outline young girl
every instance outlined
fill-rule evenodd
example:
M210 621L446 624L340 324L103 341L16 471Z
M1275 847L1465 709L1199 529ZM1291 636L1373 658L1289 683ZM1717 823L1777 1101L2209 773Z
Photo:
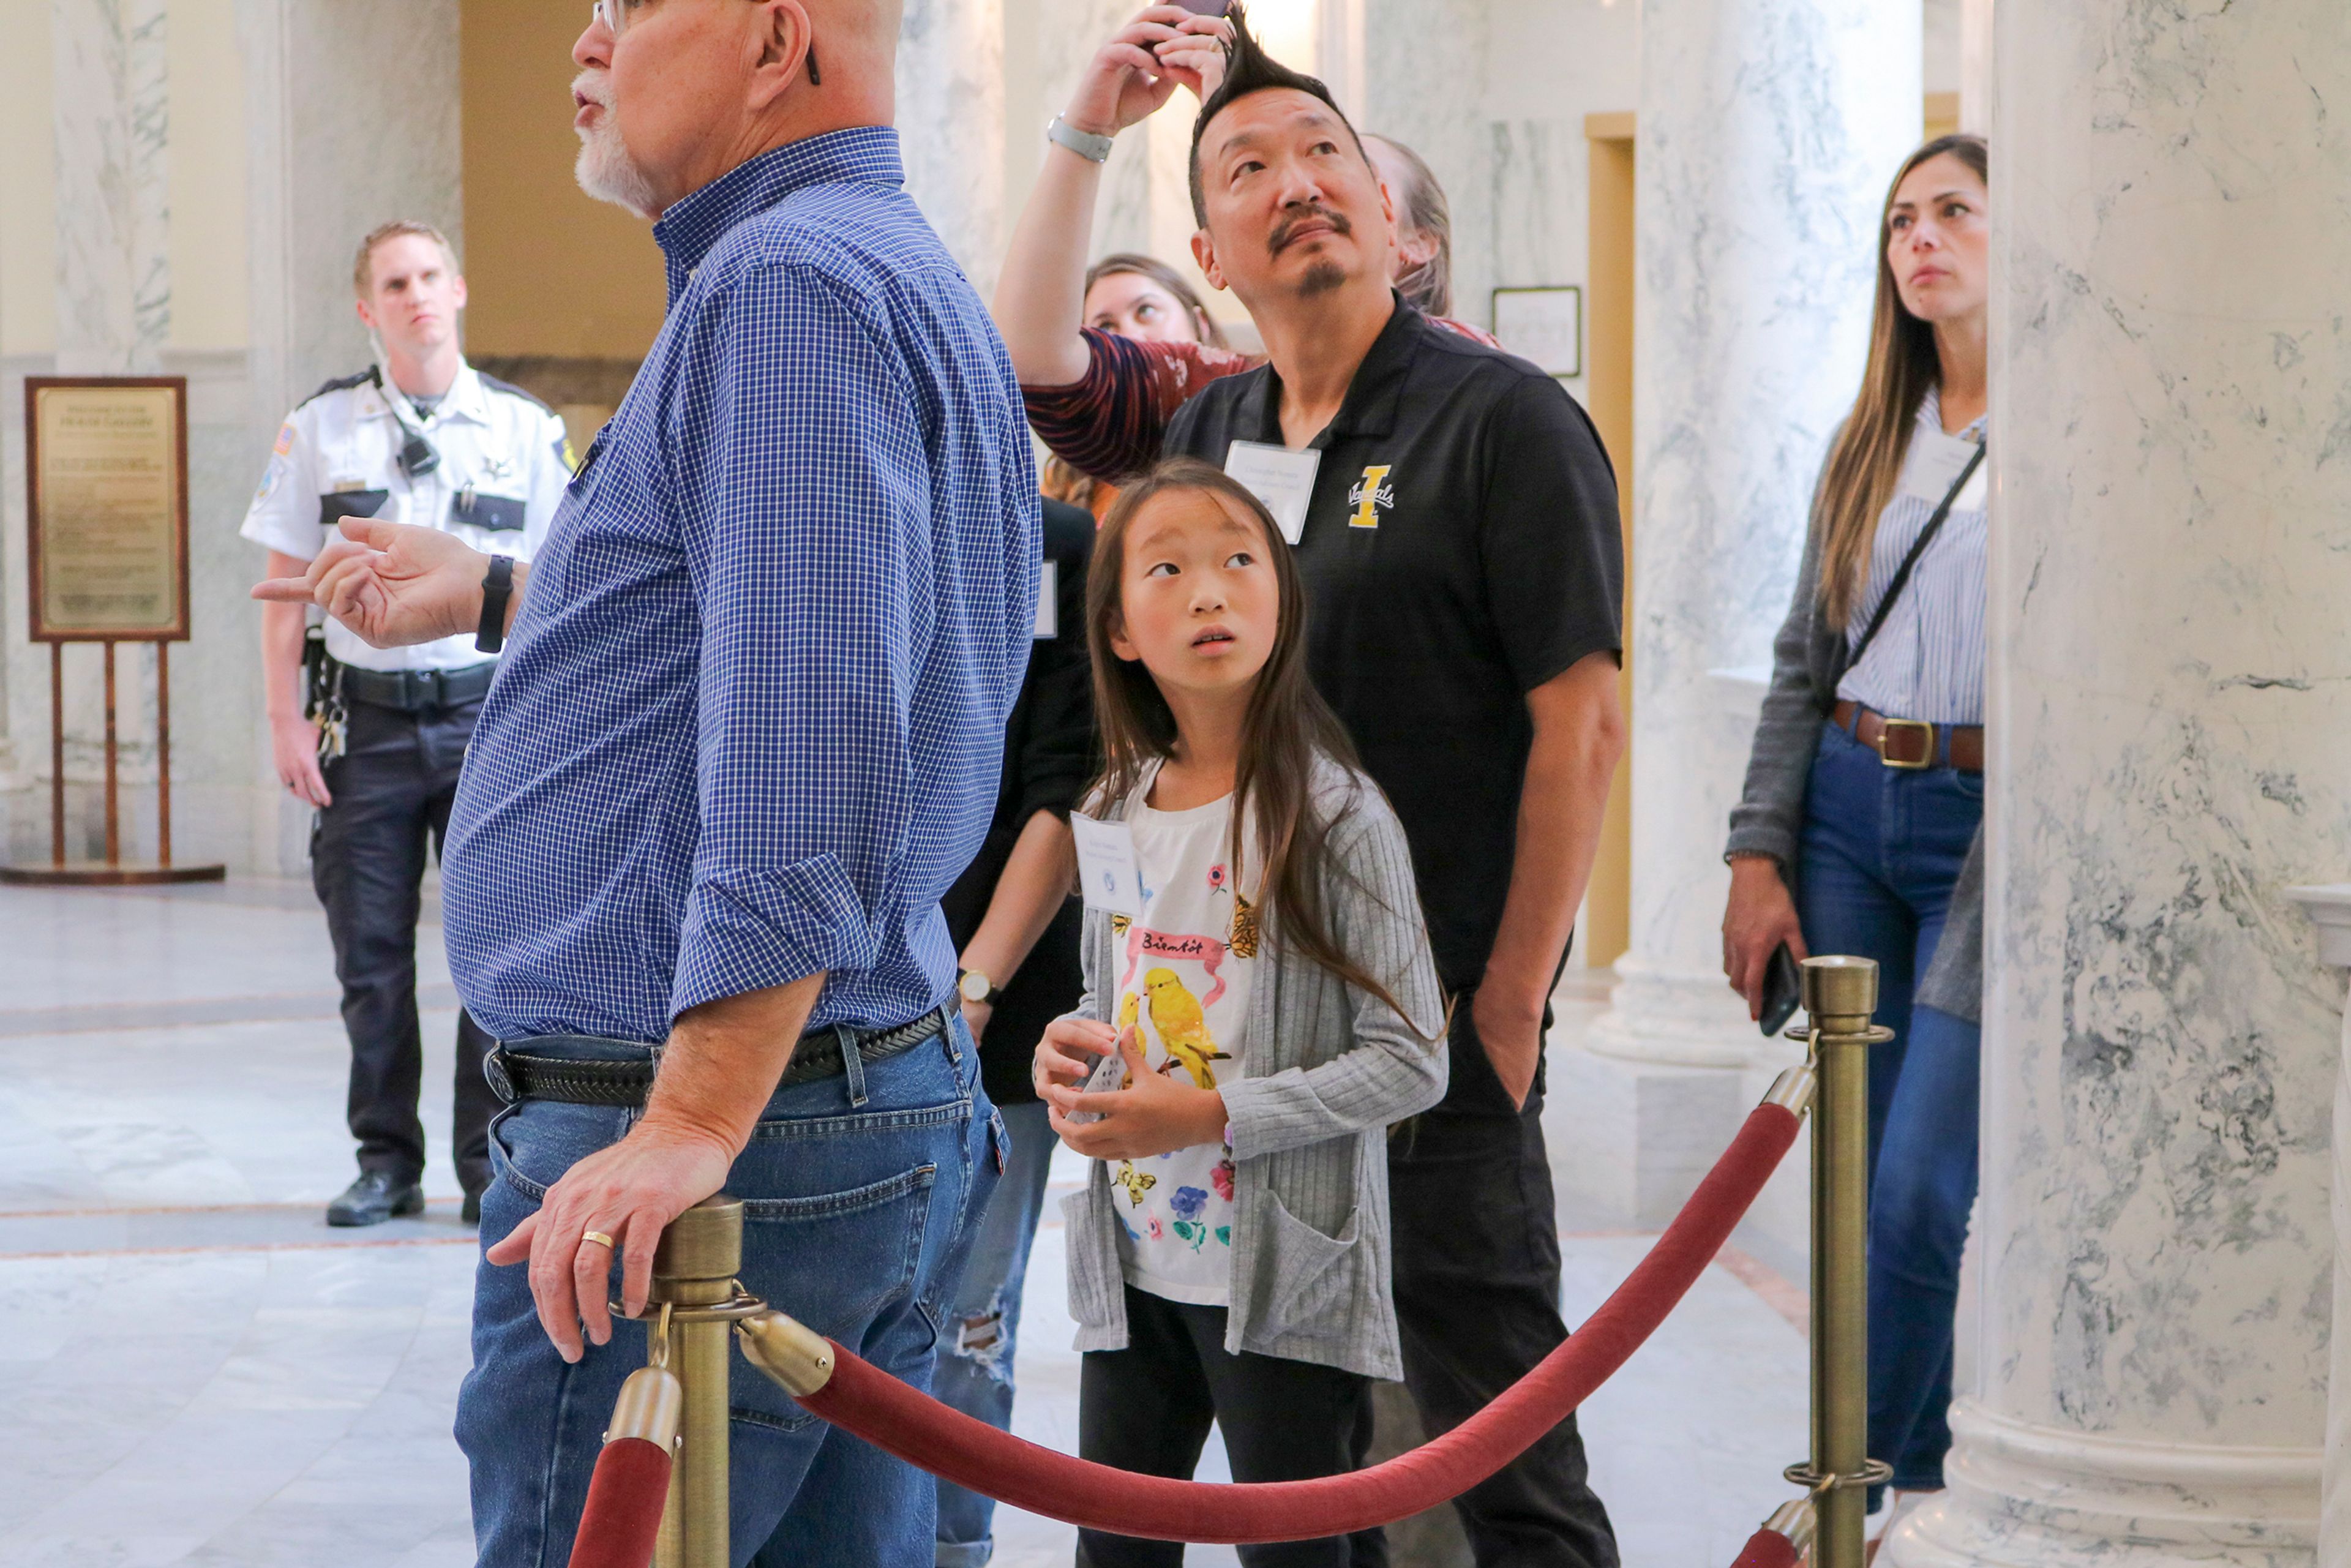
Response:
M1085 810L1131 828L1144 891L1140 919L1088 910L1082 952L1087 990L1077 1012L1053 1023L1037 1051L1038 1079L1061 1139L1094 1161L1086 1189L1067 1200L1070 1292L1083 1356L1080 1445L1083 1457L1135 1472L1189 1477L1213 1420L1221 1428L1236 1479L1261 1481L1317 1477L1357 1469L1369 1436L1368 1380L1402 1375L1389 1280L1384 1128L1437 1103L1445 1088L1444 1013L1402 830L1306 676L1302 589L1272 518L1249 491L1208 465L1184 459L1165 464L1123 491L1102 526L1089 579L1088 627L1106 765ZM1083 1532L1079 1560L1093 1568L1181 1563L1183 1546ZM1244 1563L1339 1566L1349 1542L1339 1539L1240 1549ZM1110 1054L1123 1059L1123 1088L1085 1092L1081 1083Z

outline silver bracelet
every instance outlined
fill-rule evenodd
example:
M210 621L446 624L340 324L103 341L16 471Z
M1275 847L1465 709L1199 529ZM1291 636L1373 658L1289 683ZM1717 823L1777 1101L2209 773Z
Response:
M1046 133L1048 141L1098 164L1105 162L1114 145L1114 137L1084 131L1069 124L1064 118L1057 114L1049 124Z

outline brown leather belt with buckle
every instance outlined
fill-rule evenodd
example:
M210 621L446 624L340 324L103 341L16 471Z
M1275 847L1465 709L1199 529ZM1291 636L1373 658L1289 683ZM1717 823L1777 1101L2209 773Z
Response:
M1981 773L1984 768L1984 727L1939 725L1925 720L1889 718L1850 700L1840 700L1834 709L1834 721L1862 744L1877 752L1886 767L1918 771L1944 765L1962 772Z

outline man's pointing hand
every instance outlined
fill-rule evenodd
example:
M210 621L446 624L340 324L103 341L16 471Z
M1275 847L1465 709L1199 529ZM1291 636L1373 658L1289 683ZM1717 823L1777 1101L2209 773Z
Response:
M341 522L343 538L331 541L311 562L304 577L266 580L251 591L255 599L285 602L314 602L370 645L383 648L420 643L477 631L489 556L439 530L375 519L350 518Z

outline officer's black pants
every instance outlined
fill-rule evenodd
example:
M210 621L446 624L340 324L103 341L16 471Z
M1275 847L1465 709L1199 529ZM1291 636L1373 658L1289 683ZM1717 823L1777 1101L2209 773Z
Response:
M436 852L446 830L458 777L480 705L409 714L355 701L350 704L346 755L325 763L323 773L333 803L320 812L312 844L313 883L328 915L351 1055L347 1115L362 1171L384 1170L405 1183L420 1180L425 1166L425 1137L417 1112L423 1059L416 995L415 935L429 835ZM488 1036L462 1010L458 1020L452 1141L457 1172L466 1193L488 1186L487 1126L499 1103L482 1074Z
M1475 1034L1470 995L1459 998L1451 1031L1451 1086L1445 1103L1390 1139L1395 1293L1406 1383L1429 1437L1449 1431L1515 1383L1568 1337L1560 1312L1561 1264L1553 1191L1540 1121L1541 1078L1523 1110L1513 1113ZM1510 1466L1456 1500L1479 1568L1615 1568L1620 1559L1605 1509L1588 1485L1586 1455L1572 1415Z

